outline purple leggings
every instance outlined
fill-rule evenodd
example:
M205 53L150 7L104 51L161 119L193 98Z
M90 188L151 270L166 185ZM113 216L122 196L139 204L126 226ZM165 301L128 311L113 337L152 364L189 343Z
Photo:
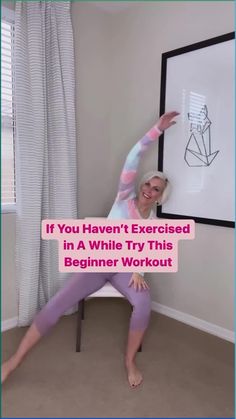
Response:
M46 334L53 325L56 324L60 317L70 308L81 300L103 287L106 282L108 281L121 293L126 297L133 307L130 323L130 330L143 330L147 328L150 316L151 306L150 295L149 290L135 291L134 287L128 287L129 282L132 274L130 273L78 273L72 275L63 288L58 291L35 317L34 322L40 334L42 335Z

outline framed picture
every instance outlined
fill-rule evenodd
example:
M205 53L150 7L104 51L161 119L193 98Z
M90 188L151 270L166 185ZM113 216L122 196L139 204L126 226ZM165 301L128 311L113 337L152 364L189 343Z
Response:
M235 216L234 195L235 164L234 137L234 43L235 33L229 33L224 35L174 50L162 54L160 113L174 110L181 113L176 119L177 124L165 131L159 143L158 169L165 172L172 186L171 196L167 202L157 209L157 216L164 218L190 218L201 223L230 227L234 227Z

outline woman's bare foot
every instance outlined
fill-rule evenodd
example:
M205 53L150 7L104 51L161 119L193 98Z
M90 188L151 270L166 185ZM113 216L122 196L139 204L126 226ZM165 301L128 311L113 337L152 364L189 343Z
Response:
M136 387L142 383L143 378L141 373L137 367L134 362L128 362L130 363L126 363L127 374L129 383L132 388Z
M14 357L11 357L10 359L2 364L1 371L1 383L4 383L13 370L16 368Z

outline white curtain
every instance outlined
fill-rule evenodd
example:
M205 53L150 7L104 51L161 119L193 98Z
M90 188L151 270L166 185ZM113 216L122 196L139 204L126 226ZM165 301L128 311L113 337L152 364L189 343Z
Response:
M19 326L29 325L36 313L63 284L66 276L58 272L58 243L52 240L46 241L41 239L41 220L49 219L77 218L77 165L76 150L75 105L74 48L70 8L70 1L35 1L31 2L17 1L15 16L15 82L16 124L16 183L17 205L17 231L16 254L19 306Z

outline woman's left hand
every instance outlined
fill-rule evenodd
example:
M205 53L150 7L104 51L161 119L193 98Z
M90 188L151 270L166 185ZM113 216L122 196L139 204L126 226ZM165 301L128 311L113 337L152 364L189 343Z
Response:
M173 111L171 112L167 112L161 116L157 124L155 125L162 131L163 131L176 124L176 121L172 119L179 115L179 112Z
M149 289L149 287L145 280L144 279L141 275L137 273L133 273L130 281L128 286L130 287L133 286L136 292L137 291L141 291L147 289Z

